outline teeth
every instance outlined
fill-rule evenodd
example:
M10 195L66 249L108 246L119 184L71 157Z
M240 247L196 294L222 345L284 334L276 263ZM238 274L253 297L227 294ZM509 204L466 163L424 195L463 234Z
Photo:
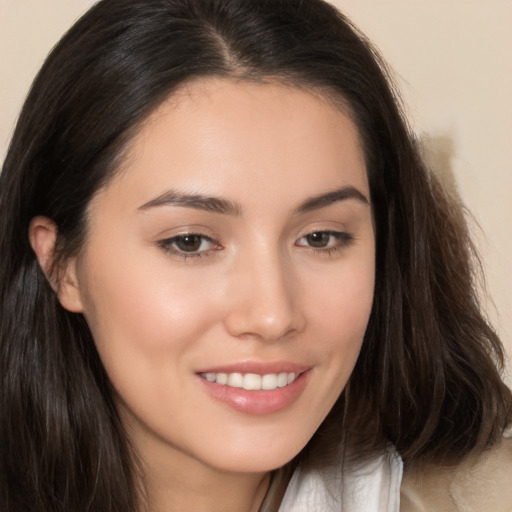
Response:
M249 374L251 373L247 374L243 377L243 385L242 387L247 390L261 390L262 382L262 377L261 375L253 374Z
M228 373L227 383L229 386L239 388L243 387L243 375L240 373L230 373L229 375Z
M250 373L245 374L239 373L216 373L210 372L202 374L202 377L211 382L237 388L242 388L246 390L272 390L284 387L292 383L296 378L298 374L291 372L292 373L283 372L276 374L266 374L262 375Z
M264 390L271 390L276 389L277 385L277 375L275 374L267 374L263 376L262 375L262 379L261 388Z
M224 373L218 373L217 375L216 373L216 379L212 381L215 382L217 382L219 384L226 385L228 381L228 374ZM214 375L215 377L215 374L213 374Z
M288 383L288 378L287 373L279 373L277 376L277 387L283 387L287 385Z

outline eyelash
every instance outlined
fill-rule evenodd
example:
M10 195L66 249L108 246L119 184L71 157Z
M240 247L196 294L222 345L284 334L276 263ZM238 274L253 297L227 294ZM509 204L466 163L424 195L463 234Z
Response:
M158 242L158 246L164 251L184 260L208 257L214 251L221 250L222 246L216 241L210 237L200 233L195 233L186 233L162 240ZM324 256L331 256L340 251L350 246L355 240L354 236L346 232L342 232L327 230L314 231L303 236L297 241L295 245L300 247L304 247L311 252ZM176 244L188 238L194 237L199 238L200 244L199 248L204 242L212 244L212 248L199 251L192 251L188 252L176 247ZM336 239L335 245L328 247L316 247L309 245L301 245L297 243L302 240L315 235L326 235L330 238Z
M212 250L220 250L222 246L210 237L200 233L195 233L184 233L158 242L158 246L166 252L185 260L195 258L203 258L211 255ZM197 236L200 240L201 246L204 242L211 243L213 247L211 249L203 250L199 252L188 252L175 247L176 244L187 238L191 238Z
M327 230L321 230L317 231L314 231L305 235L298 240L298 242L314 235L326 235L330 238L334 238L336 242L333 246L327 247L315 247L310 245L306 246L308 250L324 256L332 256L350 246L355 240L354 236L347 232L343 232Z

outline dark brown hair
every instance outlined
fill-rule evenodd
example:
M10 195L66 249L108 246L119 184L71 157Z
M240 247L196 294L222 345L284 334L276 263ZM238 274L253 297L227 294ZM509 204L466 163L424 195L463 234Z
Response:
M475 285L474 254L460 207L427 172L403 117L382 62L368 41L334 8L320 0L101 0L70 29L52 52L35 80L20 116L0 177L0 510L7 512L87 511L136 512L139 498L133 456L112 400L112 390L83 316L64 311L36 260L27 238L28 224L35 215L46 215L58 225L57 260L79 251L87 229L86 209L92 197L116 172L116 163L137 127L170 94L195 77L218 76L249 80L276 79L288 84L311 88L340 101L351 113L363 141L377 232L377 266L374 304L361 354L347 387L308 447L313 458L321 444L345 441L364 455L392 442L406 461L457 459L498 439L511 415L511 394L499 377L504 355L498 338L481 315Z

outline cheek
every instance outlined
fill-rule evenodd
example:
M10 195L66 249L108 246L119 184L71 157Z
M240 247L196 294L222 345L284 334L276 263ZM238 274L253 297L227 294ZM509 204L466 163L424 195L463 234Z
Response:
M133 252L130 258L114 259L115 264L109 264L97 250L94 255L98 260L89 262L86 277L83 284L84 294L84 312L101 358L111 379L115 381L117 372L130 371L152 374L151 368L157 368L179 358L214 324L217 317L215 296L207 293L199 275L190 272L186 277L170 273L168 266L159 262L159 257L152 262L141 264Z
M324 286L318 285L309 287L310 291L308 299L310 314L315 316L313 320L315 324L324 328L330 340L337 340L340 345L348 345L361 340L367 325L373 302L375 275L373 253L369 251L359 259L355 258L351 264L346 266L340 265L339 271L327 276L324 282Z
M324 335L319 337L323 346L323 351L329 355L329 371L333 379L331 400L336 400L348 381L358 358L367 326L373 303L374 283L375 274L372 254L370 250L365 257L358 260L356 264L345 267L331 282L328 294L318 293L316 297L316 324Z

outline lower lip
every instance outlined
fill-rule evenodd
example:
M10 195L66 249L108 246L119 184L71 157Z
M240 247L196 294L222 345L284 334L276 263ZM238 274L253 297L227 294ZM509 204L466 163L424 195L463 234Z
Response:
M302 373L290 384L284 387L273 390L261 390L251 391L210 382L202 377L198 376L208 393L215 399L227 405L236 411L248 414L261 415L274 413L282 410L293 404L299 397L306 385L311 370Z

